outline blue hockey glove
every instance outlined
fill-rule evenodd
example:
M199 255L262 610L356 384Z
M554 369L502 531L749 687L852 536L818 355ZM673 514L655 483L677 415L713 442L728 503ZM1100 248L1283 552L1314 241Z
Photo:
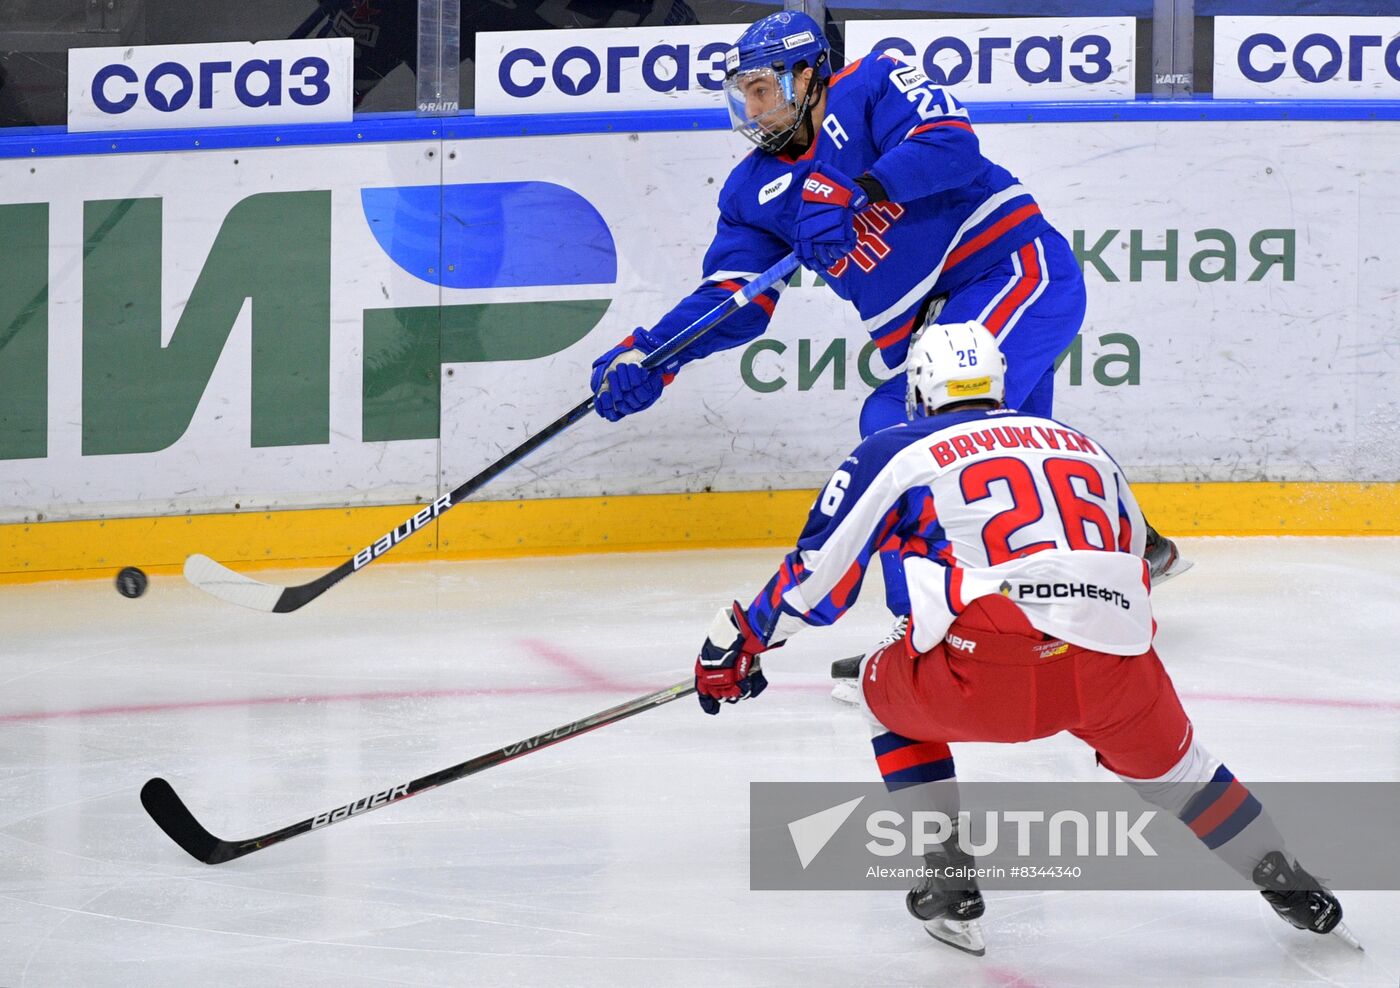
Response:
M628 415L646 409L659 398L666 381L661 369L646 370L639 363L664 343L647 330L638 328L634 333L593 361L590 386L595 396L595 411L609 421L617 421Z
M803 185L801 202L797 210L793 243L794 254L803 265L814 272L824 272L856 247L855 215L869 205L869 198L860 185L840 172L817 161Z
M732 703L761 694L768 684L761 669L758 654L770 648L750 626L742 606L736 602L731 607L719 611L697 659L695 670L697 696L701 707L708 714L718 714L721 701Z

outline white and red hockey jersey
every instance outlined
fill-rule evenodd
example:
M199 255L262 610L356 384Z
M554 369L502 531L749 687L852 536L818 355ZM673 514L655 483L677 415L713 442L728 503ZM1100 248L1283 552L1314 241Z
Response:
M1019 604L1037 629L1052 637L1110 654L1135 655L1147 650L1154 632L1144 552L1146 525L1120 466L1095 440L1058 422L1004 410L960 411L919 419L871 435L839 466L815 502L797 546L747 610L752 627L767 630L769 642L781 641L802 627L834 623L854 602L873 554L898 547L903 552L914 622L914 644L923 651L935 646L971 599L998 592Z

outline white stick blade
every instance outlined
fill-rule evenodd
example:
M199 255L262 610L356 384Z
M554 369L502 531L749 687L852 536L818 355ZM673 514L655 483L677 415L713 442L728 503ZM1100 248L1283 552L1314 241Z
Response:
M194 554L187 557L183 571L186 580L194 586L215 597L245 607L265 612L273 612L284 588L280 586L264 583L239 573L202 554Z

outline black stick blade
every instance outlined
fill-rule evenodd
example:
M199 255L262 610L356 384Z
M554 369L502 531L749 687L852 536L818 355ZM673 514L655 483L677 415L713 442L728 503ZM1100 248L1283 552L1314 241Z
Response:
M140 799L147 813L166 835L194 858L206 864L217 864L232 857L230 845L209 833L195 818L167 781L161 778L152 778L141 788Z

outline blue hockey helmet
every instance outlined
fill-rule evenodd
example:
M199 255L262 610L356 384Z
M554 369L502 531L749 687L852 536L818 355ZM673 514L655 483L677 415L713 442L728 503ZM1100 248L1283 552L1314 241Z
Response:
M749 27L726 54L725 94L732 127L768 153L780 152L808 118L811 107L818 97L824 81L830 77L830 48L820 25L806 13L784 10L764 17ZM807 67L814 70L812 83L799 94L795 76Z

